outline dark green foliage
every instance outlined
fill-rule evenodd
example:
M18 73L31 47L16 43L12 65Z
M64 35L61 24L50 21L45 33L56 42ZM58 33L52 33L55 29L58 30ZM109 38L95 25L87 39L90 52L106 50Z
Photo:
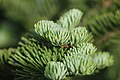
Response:
M11 71L12 67L12 66L8 64L8 60L10 57L11 56L12 56L16 49L11 48L7 50L7 49L0 50L0 79L3 80L9 80L7 79L12 80L14 79L14 73Z
M120 54L119 49L120 51L120 36L118 33L117 35L113 37L106 41L108 42L105 42L105 46L107 47L105 47L110 53L111 51L111 53L114 57L114 65L108 69L107 70L106 76L110 79L108 80L119 80L120 79L120 75L118 74L120 74L119 67L120 69L120 64L119 60Z
M90 20L88 22L88 19L86 23L85 21L85 26L86 26L88 30L89 28L89 32L90 30L94 35L99 36L106 33L107 32L115 29L116 26L117 28L120 23L119 21L120 19L120 12L118 9L117 11L108 13L101 15L99 15L93 18L91 17L87 18Z
M5 64L9 61L8 60L12 54L13 53L15 52L15 49L11 48L7 49L9 50L6 49L0 50L0 67L3 67L1 66Z

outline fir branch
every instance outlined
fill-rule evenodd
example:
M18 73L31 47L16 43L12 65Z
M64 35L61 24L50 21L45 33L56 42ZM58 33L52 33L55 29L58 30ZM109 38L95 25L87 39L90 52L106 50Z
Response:
M107 52L98 52L98 53L94 55L94 59L93 59L97 66L97 69L102 69L106 67L111 66L113 63L113 56L112 56Z
M13 55L13 52L15 52L15 49L11 48L7 49L9 50L6 49L0 50L0 66L1 66L7 63L11 55Z
M85 25L89 31L91 31L94 35L99 36L103 34L104 34L109 31L114 30L115 27L119 27L118 26L120 23L119 24L120 16L120 12L118 9L116 12L106 13L102 15L96 16L95 18L91 18L91 17L87 19L87 22L86 20Z
M78 75L89 75L94 73L97 67L97 64L100 64L101 66L107 67L113 64L114 63L111 63L113 60L111 56L111 55L105 53L105 54L100 55L96 55L96 48L92 43L88 43L91 41L92 37L92 35L91 34L87 32L86 28L82 27L75 27L81 17L76 19L75 15L81 15L80 11L76 9L76 10L74 9L69 11L65 14L65 16L62 16L63 20L65 19L67 22L67 23L63 25L68 25L70 21L71 22L69 26L70 27L63 27L57 23L51 22L53 21L44 20L40 21L36 24L35 25L35 33L37 33L30 36L30 35L26 37L23 37L21 42L19 43L20 45L17 49L15 54L11 56L8 63L16 67L16 75L18 76L17 79L21 80L39 80L45 78L56 80L60 80L66 77ZM106 60L105 64L101 64L102 60L104 60L105 57L106 59ZM74 19L71 19L71 15L74 15ZM94 59L98 58L97 59L98 62L94 62ZM73 11L74 11L75 10L75 12L70 12ZM45 43L47 40L47 44ZM77 13L76 11L77 11L79 12Z
M59 62L55 63L57 62L50 62L50 64L49 62L45 68L45 70L44 75L49 79L56 80L60 80L64 78L67 71L67 69L65 65L63 63Z
M83 14L82 12L76 9L73 9L67 12L62 16L60 18L57 22L62 28L67 28L69 30L76 27L79 23Z
M92 39L92 35L89 33L87 31L84 27L79 27L75 28L74 26L77 26L79 21L80 20L82 15L80 14L82 14L79 10L75 9L73 9L69 11L64 15L59 19L61 19L61 21L63 17L63 20L61 23L64 23L64 25L65 26L67 27L63 27L64 26L60 24L58 23L60 22L56 23L55 23L51 21L44 20L40 21L36 24L35 25L35 32L39 35L41 36L49 42L55 46L62 46L71 44L69 45L72 46L78 44L82 42L90 42ZM69 27L73 29L69 29L67 26L71 26L72 27ZM65 23L64 22L64 18L66 22ZM67 14L67 18L66 16ZM79 19L76 19L77 18ZM71 25L68 25L69 24Z

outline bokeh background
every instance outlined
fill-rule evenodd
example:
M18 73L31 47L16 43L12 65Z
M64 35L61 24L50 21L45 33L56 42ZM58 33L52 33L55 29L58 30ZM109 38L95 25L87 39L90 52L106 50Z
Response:
M40 20L51 20L56 21L59 17L59 16L70 9L75 8L80 9L84 14L82 19L80 25L85 26L89 31L93 33L95 39L95 43L94 43L98 48L98 49L110 52L113 56L114 54L114 65L111 67L103 70L98 74L90 76L92 80L120 80L120 35L120 0L0 0L0 49L8 48L12 47L15 48L20 40L21 36L22 36L27 32L33 30L35 22L36 23Z

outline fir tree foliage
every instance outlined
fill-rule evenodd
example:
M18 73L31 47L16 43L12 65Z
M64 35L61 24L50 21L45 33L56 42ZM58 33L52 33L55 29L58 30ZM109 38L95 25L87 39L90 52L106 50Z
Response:
M91 31L94 35L99 36L100 36L106 33L107 32L114 30L117 26L118 28L119 23L120 24L119 20L120 22L120 10L117 10L117 11L105 13L101 15L98 15L93 18L90 17L90 15L87 19L86 21L85 19L85 23L84 21L86 28L87 26L87 30L88 28L90 32Z
M97 68L100 69L107 67L113 64L113 56L109 56L111 55L107 52L98 52L96 55L95 53L94 62L95 63L97 64ZM98 64L98 62L99 62L99 63ZM104 65L104 66L103 67L103 65Z
M55 62L51 61L53 62L48 63L46 67L45 68L45 73L44 71L45 74L44 75L48 78L54 80L60 80L65 77L66 71L67 73L67 68L66 67L63 63L59 62Z
M85 27L77 27L82 16L82 12L80 10L76 9L71 9L71 10L67 12L62 16L60 18L56 23L52 21L44 20L39 21L37 24L35 24L34 34L31 34L31 36L23 37L21 42L19 43L19 47L17 48L16 53L11 56L8 63L16 67L16 74L17 78L15 79L24 80L42 80L48 78L46 79L56 80L60 80L66 78L70 76L74 76L79 75L79 76L88 75L94 74L96 70L103 69L103 68L111 66L113 64L113 60L112 56L108 53L107 52L101 53L103 52L98 53L97 50L97 48L91 43L92 39L92 37L91 33L88 32ZM105 61L105 62L102 61L106 60Z
M64 28L71 29L75 27L77 27L78 23L79 25L79 21L80 21L83 14L81 11L74 9L72 10L70 10L70 11L66 13L62 16L60 18L57 22L60 26Z
M35 32L52 43L55 46L67 45L68 44L73 45L83 42L89 42L91 39L92 35L89 33L87 31L84 27L79 27L75 28L79 23L80 20L82 16L82 12L78 10L74 9L72 9L62 16L60 18L57 22L58 23L55 23L51 21L42 21L44 20L37 22L39 23L35 24Z
M8 62L9 57L10 57L15 50L16 49L10 48L8 50L6 49L0 50L0 66L1 66Z

